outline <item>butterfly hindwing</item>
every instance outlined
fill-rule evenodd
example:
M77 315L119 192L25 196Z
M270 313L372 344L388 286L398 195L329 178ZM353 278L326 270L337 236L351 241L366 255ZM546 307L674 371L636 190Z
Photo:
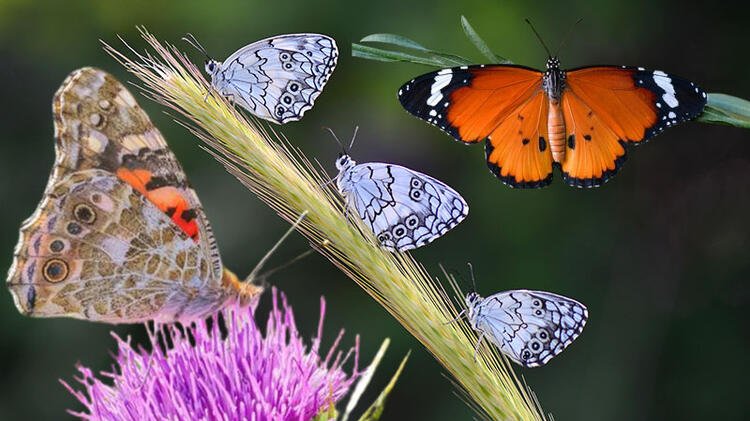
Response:
M499 293L483 298L467 296L467 303L469 307L469 318L472 326L500 348L505 354L518 363L528 367L542 366L561 352L580 335L588 317L587 308L580 303L567 297L541 291L513 290Z
M38 218L22 228L21 237L8 282L23 313L41 317L56 317L63 316L110 322L126 321L139 322L154 319L171 320L181 315L193 295L207 295L205 302L222 303L226 300L210 300L219 290L210 287L210 262L196 243L144 196L110 173L98 168L70 173L53 185L38 210ZM206 310L193 306L189 311Z
M491 132L486 141L486 152L487 164L493 174L506 184L512 187L527 188L535 188L547 186L552 180L552 156L548 140L546 123L547 119L547 101L543 93L539 92L517 108Z
M218 66L212 76L212 84L220 92L258 117L281 124L301 119L304 113L311 108L323 89L335 67L338 57L338 51L335 41L328 36L317 34L288 34L269 38L250 44L234 53Z
M348 205L370 228L382 246L386 249L404 251L420 247L429 243L441 236L464 219L468 213L468 206L464 199L454 190L440 181L426 175L401 166L384 163L365 163L351 166L342 171L339 177L339 188Z
M566 134L565 145L565 159L561 167L564 181L571 186L580 187L596 187L602 185L620 169L626 158L626 144L611 126L607 125L600 114L596 113L573 92L567 92L563 98L562 105L567 129L570 134Z

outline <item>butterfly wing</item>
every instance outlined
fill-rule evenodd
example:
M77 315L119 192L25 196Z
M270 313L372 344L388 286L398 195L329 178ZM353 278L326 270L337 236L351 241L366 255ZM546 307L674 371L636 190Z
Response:
M169 321L174 318L199 314L224 302L232 280L226 276L210 228L194 191L188 187L183 171L161 135L125 88L108 73L92 68L84 68L72 73L57 92L53 104L56 138L56 162L42 201L33 215L23 224L8 282L19 310L26 314L44 317L64 316L111 322L133 322L153 319Z
M350 209L354 210L372 231L382 246L389 250L405 251L423 246L433 241L461 222L468 215L468 206L464 199L454 190L442 182L424 174L401 166L384 163L367 163L354 166L339 177L339 188Z
M422 75L403 85L399 91L399 99L403 107L412 114L438 127L460 141L468 143L475 143L486 139L487 164L492 172L505 183L512 187L541 187L550 183L552 178L552 156L547 143L547 102L541 87L542 73L522 66L496 65L479 65L446 69Z
M562 164L563 177L568 184L578 187L591 187L601 185L618 171L625 159L627 143L641 144L667 128L697 117L702 112L707 100L706 94L692 82L663 72L630 67L596 66L567 71L566 86L562 101L567 135L565 160Z
M234 53L222 63L212 81L213 86L223 95L228 97L258 117L281 124L301 119L304 113L311 108L327 82L336 65L338 55L338 51L335 41L328 36L317 34L290 34L265 39L246 46Z
M23 226L7 282L21 313L38 317L70 317L114 323L131 323L149 320L171 321L203 315L215 310L229 298L229 290L211 286L210 261L194 241L164 213L131 186L110 173L99 169L91 169L71 173L51 186L33 220Z
M527 367L541 366L560 353L580 335L588 317L587 307L572 299L548 292L524 290L512 290L491 295L478 302L472 312L473 324L477 330L482 332L508 356L514 361Z

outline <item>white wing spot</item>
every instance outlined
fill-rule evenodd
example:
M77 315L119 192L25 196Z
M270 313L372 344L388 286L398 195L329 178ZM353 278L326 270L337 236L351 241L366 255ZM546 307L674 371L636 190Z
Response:
M680 104L675 95L675 90L670 77L665 73L658 70L653 72L653 79L656 84L664 91L662 98L667 105L672 108L675 108Z
M452 78L452 69L443 69L436 74L434 81L431 87L431 96L426 100L427 105L433 107L437 105L443 98L442 89L447 86L450 82Z

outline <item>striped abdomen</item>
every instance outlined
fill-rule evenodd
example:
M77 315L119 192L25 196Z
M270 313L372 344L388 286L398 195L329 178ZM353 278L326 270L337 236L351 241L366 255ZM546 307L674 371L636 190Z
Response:
M559 100L549 98L549 102L547 124L548 137L550 148L554 162L562 163L565 157L565 136L566 130L562 106Z

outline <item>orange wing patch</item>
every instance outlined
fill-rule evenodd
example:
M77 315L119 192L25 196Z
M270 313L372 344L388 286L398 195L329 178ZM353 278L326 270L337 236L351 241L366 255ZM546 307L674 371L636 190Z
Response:
M604 183L619 170L626 157L625 144L621 135L615 132L622 130L622 126L614 127L575 94L568 91L563 97L562 103L567 135L565 158L562 164L563 178L567 184L577 187L597 187Z
M186 198L184 190L173 186L164 186L149 190L148 185L152 180L153 174L148 169L129 169L123 167L117 170L117 174L118 178L132 186L136 190L142 194L151 202L157 206L160 210L168 215L172 220L176 224L193 240L197 241L199 236L199 229L197 221L197 214L196 210L191 208L190 204Z
M548 141L546 122L548 105L546 97L542 91L538 91L536 95L510 112L509 116L489 135L486 145L487 164L492 172L506 184L512 187L531 188L544 187L552 181L552 156Z
M403 85L399 91L399 99L403 107L412 114L440 128L462 142L473 143L483 140L515 111L526 102L541 89L541 72L521 66L495 65L477 65L446 69L422 75Z
M473 71L474 76L470 85L458 88L450 96L450 103L447 113L447 119L451 126L457 128L460 139L465 142L475 142L483 140L508 118L533 95L540 90L541 75L537 72L522 68L510 67L485 67Z
M587 108L595 113L602 124L610 128L616 136L626 142L640 142L647 138L646 133L648 128L653 127L657 122L656 94L650 90L636 86L635 69L625 69L617 67L590 67L568 72L566 82L568 89L578 97L580 103L585 104Z

